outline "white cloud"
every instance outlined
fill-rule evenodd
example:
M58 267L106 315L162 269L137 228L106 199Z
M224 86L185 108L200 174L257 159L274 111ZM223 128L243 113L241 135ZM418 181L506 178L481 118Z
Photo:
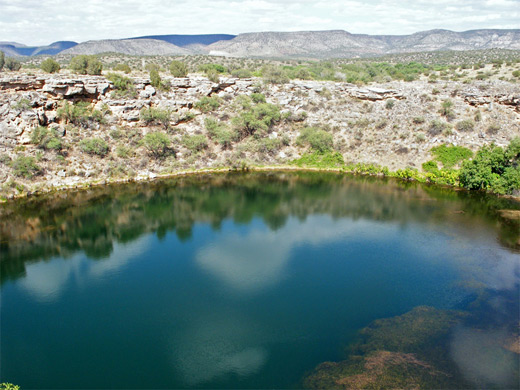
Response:
M520 28L518 14L520 0L471 0L460 2L449 0L438 0L434 2L422 0L373 0L369 1L347 0L310 1L282 0L206 0L180 1L150 0L146 2L134 0L119 1L86 0L80 3L66 0L35 1L31 0L0 0L0 41L16 41L28 44L47 44L59 40L74 40L80 42L93 39L124 38L144 35L171 34L238 33L260 31L279 31L343 29L353 33L382 34L406 34L429 29L442 28L458 31L481 28Z

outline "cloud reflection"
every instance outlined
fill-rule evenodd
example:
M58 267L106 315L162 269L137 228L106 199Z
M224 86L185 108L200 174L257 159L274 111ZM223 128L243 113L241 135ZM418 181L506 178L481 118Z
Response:
M68 259L59 258L46 262L39 262L27 265L26 270L26 276L19 282L23 289L36 299L43 302L51 302L57 299L61 294L66 285L74 278L80 284L82 280L90 278L95 279L106 277L120 270L133 259L139 256L149 248L150 244L150 236L145 236L133 242L126 244L115 243L113 253L106 259L93 261L81 254L76 255Z
M292 217L285 226L276 231L258 228L251 230L246 236L236 233L231 233L223 236L217 236L213 243L200 249L195 255L196 261L202 268L224 282L228 286L241 292L256 292L279 282L284 276L284 271L290 258L290 253L292 249L300 245L321 245L339 240L350 235L361 235L365 238L378 237L384 237L383 230L390 228L368 221L352 221L348 219L335 220L328 216L315 215L308 217L304 223Z
M176 336L173 349L174 357L174 366L181 374L186 384L193 386L221 377L227 374L233 374L244 377L257 373L267 361L268 353L266 349L258 344L261 337L259 337L263 331L254 324L235 315L229 315L225 317L217 315L217 318L205 316L190 324L183 333L182 337Z
M514 353L508 351L502 347L506 343L508 336L504 330L494 330L488 331L460 326L454 330L451 343L450 350L452 358L458 366L465 378L479 387L497 386L502 387L508 387L514 385L514 375L516 362Z

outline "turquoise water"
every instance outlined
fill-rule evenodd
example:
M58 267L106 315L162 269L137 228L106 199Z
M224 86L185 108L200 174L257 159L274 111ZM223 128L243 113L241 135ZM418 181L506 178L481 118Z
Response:
M399 316L419 306L471 311L476 297L489 296L478 315L454 329L445 354L449 362L469 387L473 385L509 388L516 385L518 355L502 347L517 332L520 267L518 221L501 218L498 209L520 209L517 203L482 195L367 178L355 178L334 174L232 174L180 179L145 185L129 185L50 196L1 206L1 382L12 382L27 388L299 388L304 377L320 363L348 358L345 347L355 339L359 330L379 318ZM492 360L496 368L490 374L482 373L489 357L471 351L474 332L484 341L489 336L504 357Z

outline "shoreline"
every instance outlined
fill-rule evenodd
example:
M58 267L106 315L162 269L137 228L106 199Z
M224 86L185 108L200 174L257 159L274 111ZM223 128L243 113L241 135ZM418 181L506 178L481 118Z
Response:
M56 193L60 193L68 191L80 191L104 186L117 185L121 185L133 183L150 183L157 181L187 176L191 176L209 174L217 174L233 172L278 172L282 171L295 172L331 172L347 174L354 176L366 176L384 178L390 178L405 182L411 182L449 188L455 191L471 191L458 185L451 185L418 180L414 178L407 179L394 176L395 171L389 171L389 175L378 173L376 174L349 170L345 167L331 168L310 167L290 165L272 165L270 166L247 166L243 168L226 167L218 168L205 168L189 170L185 170L164 174L137 175L136 177L126 177L124 178L87 181L82 183L59 186L48 187L32 191L24 191L9 198L0 198L0 204L6 204L20 200ZM520 203L520 196L495 194L489 191L478 191L514 201Z

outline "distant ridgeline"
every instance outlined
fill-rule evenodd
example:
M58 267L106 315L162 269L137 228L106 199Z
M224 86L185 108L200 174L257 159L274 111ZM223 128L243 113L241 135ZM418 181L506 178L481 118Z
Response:
M380 35L352 34L344 30L321 31L273 32L242 33L238 35L220 34L185 35L153 35L121 39L112 39L96 40L80 43L63 41L40 47L30 47L14 42L0 42L0 49L8 56L24 56L66 54L99 54L105 52L112 52L135 55L172 55L213 54L234 57L291 58L318 59L368 57L392 54L443 51L459 51L495 49L520 50L520 29L484 29L459 32L437 29L406 35Z
M145 36L130 38L128 39L152 39L161 40L175 45L181 47L197 44L205 45L209 45L219 41L223 41L230 40L236 37L235 35L223 34L215 34L193 35L181 35L175 34L173 35L155 35Z

